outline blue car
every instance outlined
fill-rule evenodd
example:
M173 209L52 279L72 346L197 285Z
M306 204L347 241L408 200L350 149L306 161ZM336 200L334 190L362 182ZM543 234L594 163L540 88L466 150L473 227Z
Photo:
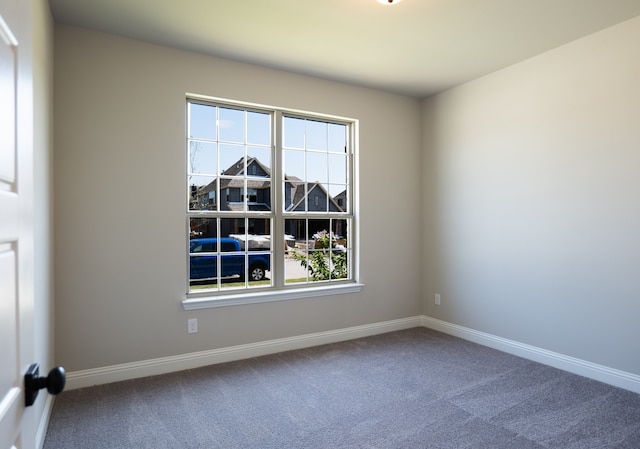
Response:
M247 274L245 263L247 255L242 249L239 240L228 237L220 238L198 238L190 240L190 280L217 279L218 275L218 247L219 243L221 253L231 253L221 255L221 278L237 277L244 279ZM270 271L270 258L268 254L260 253L256 254L248 253L248 274L251 281L259 281L265 279L266 271Z

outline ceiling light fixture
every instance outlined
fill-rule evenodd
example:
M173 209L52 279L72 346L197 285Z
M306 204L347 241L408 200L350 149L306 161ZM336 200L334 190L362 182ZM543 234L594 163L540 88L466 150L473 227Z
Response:
M402 0L377 0L380 4L387 5L391 5L399 3Z

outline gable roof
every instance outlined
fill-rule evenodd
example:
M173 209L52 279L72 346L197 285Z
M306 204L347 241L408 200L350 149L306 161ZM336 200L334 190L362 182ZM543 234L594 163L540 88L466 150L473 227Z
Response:
M242 157L228 168L222 171L220 178L220 189L231 188L244 188L244 179L232 178L244 175L245 165L244 160L246 159L246 168L253 164L257 164L263 172L270 178L270 169L254 157ZM247 188L263 189L271 187L271 180L264 177L256 176L247 176ZM205 194L216 190L217 178L205 186L199 189L200 194Z
M229 167L221 172L221 176L239 176L244 174L245 164L245 158L246 160L246 166L247 168L253 164L258 165L260 169L270 177L271 173L270 169L261 162L255 157L249 157L251 156L243 157L241 158Z
M322 193L322 194L328 198L330 203L340 212L344 212L342 208L337 203L335 200L319 182L310 182L306 183L298 178L292 177L299 182L290 182L294 180L285 178L292 187L292 195L291 206L286 209L288 211L295 211L298 207L303 206L304 199L310 195L314 189L319 189ZM305 192L305 185L306 187L306 195Z
M227 188L245 188L244 178L237 178L244 175L245 165L245 159L247 169L251 164L256 164L268 177L254 176L247 176L247 188L260 189L270 188L272 181L270 178L271 170L256 158L247 156L241 158L221 173L220 178L220 190ZM315 189L319 189L323 195L329 198L330 203L334 206L337 211L344 212L342 208L320 183L316 182L306 182L295 176L289 176L285 175L285 181L291 188L291 205L286 210L291 211L303 206L304 199ZM213 181L199 189L199 194L205 194L216 190L216 186L217 178ZM340 195L345 195L346 191L340 193Z

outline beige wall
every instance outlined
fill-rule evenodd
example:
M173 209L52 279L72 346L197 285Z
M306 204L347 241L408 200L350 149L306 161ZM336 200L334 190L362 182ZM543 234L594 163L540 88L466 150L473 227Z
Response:
M73 371L348 327L419 315L422 311L420 271L421 180L421 137L420 104L418 100L142 43L56 24L55 43L55 221L56 361ZM186 312L180 306L186 290L185 226L185 96L186 92L356 118L360 120L361 280L365 285L362 293ZM199 334L187 335L186 321L195 316L199 321Z
M427 315L484 332L640 375L637 343L640 339L640 32L640 18L636 18L431 98L423 103L424 153L423 159L425 240L424 245L424 310ZM442 293L442 306L434 306L434 293Z
M56 361L74 371L408 317L421 314L639 375L640 363L635 353L640 312L640 112L640 18L636 18L421 102L410 98L155 46L57 24L55 54L55 172ZM351 117L360 119L361 275L366 288L359 294L184 312L179 304L186 290L184 247L184 96L188 92ZM186 318L199 318L199 334L186 335ZM442 293L442 306L433 305L433 293Z

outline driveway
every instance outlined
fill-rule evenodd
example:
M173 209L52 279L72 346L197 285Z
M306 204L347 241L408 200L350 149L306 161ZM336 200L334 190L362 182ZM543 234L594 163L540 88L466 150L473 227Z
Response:
M292 258L285 258L285 277L288 279L293 279L306 278L308 272L306 268L302 267L301 262Z

